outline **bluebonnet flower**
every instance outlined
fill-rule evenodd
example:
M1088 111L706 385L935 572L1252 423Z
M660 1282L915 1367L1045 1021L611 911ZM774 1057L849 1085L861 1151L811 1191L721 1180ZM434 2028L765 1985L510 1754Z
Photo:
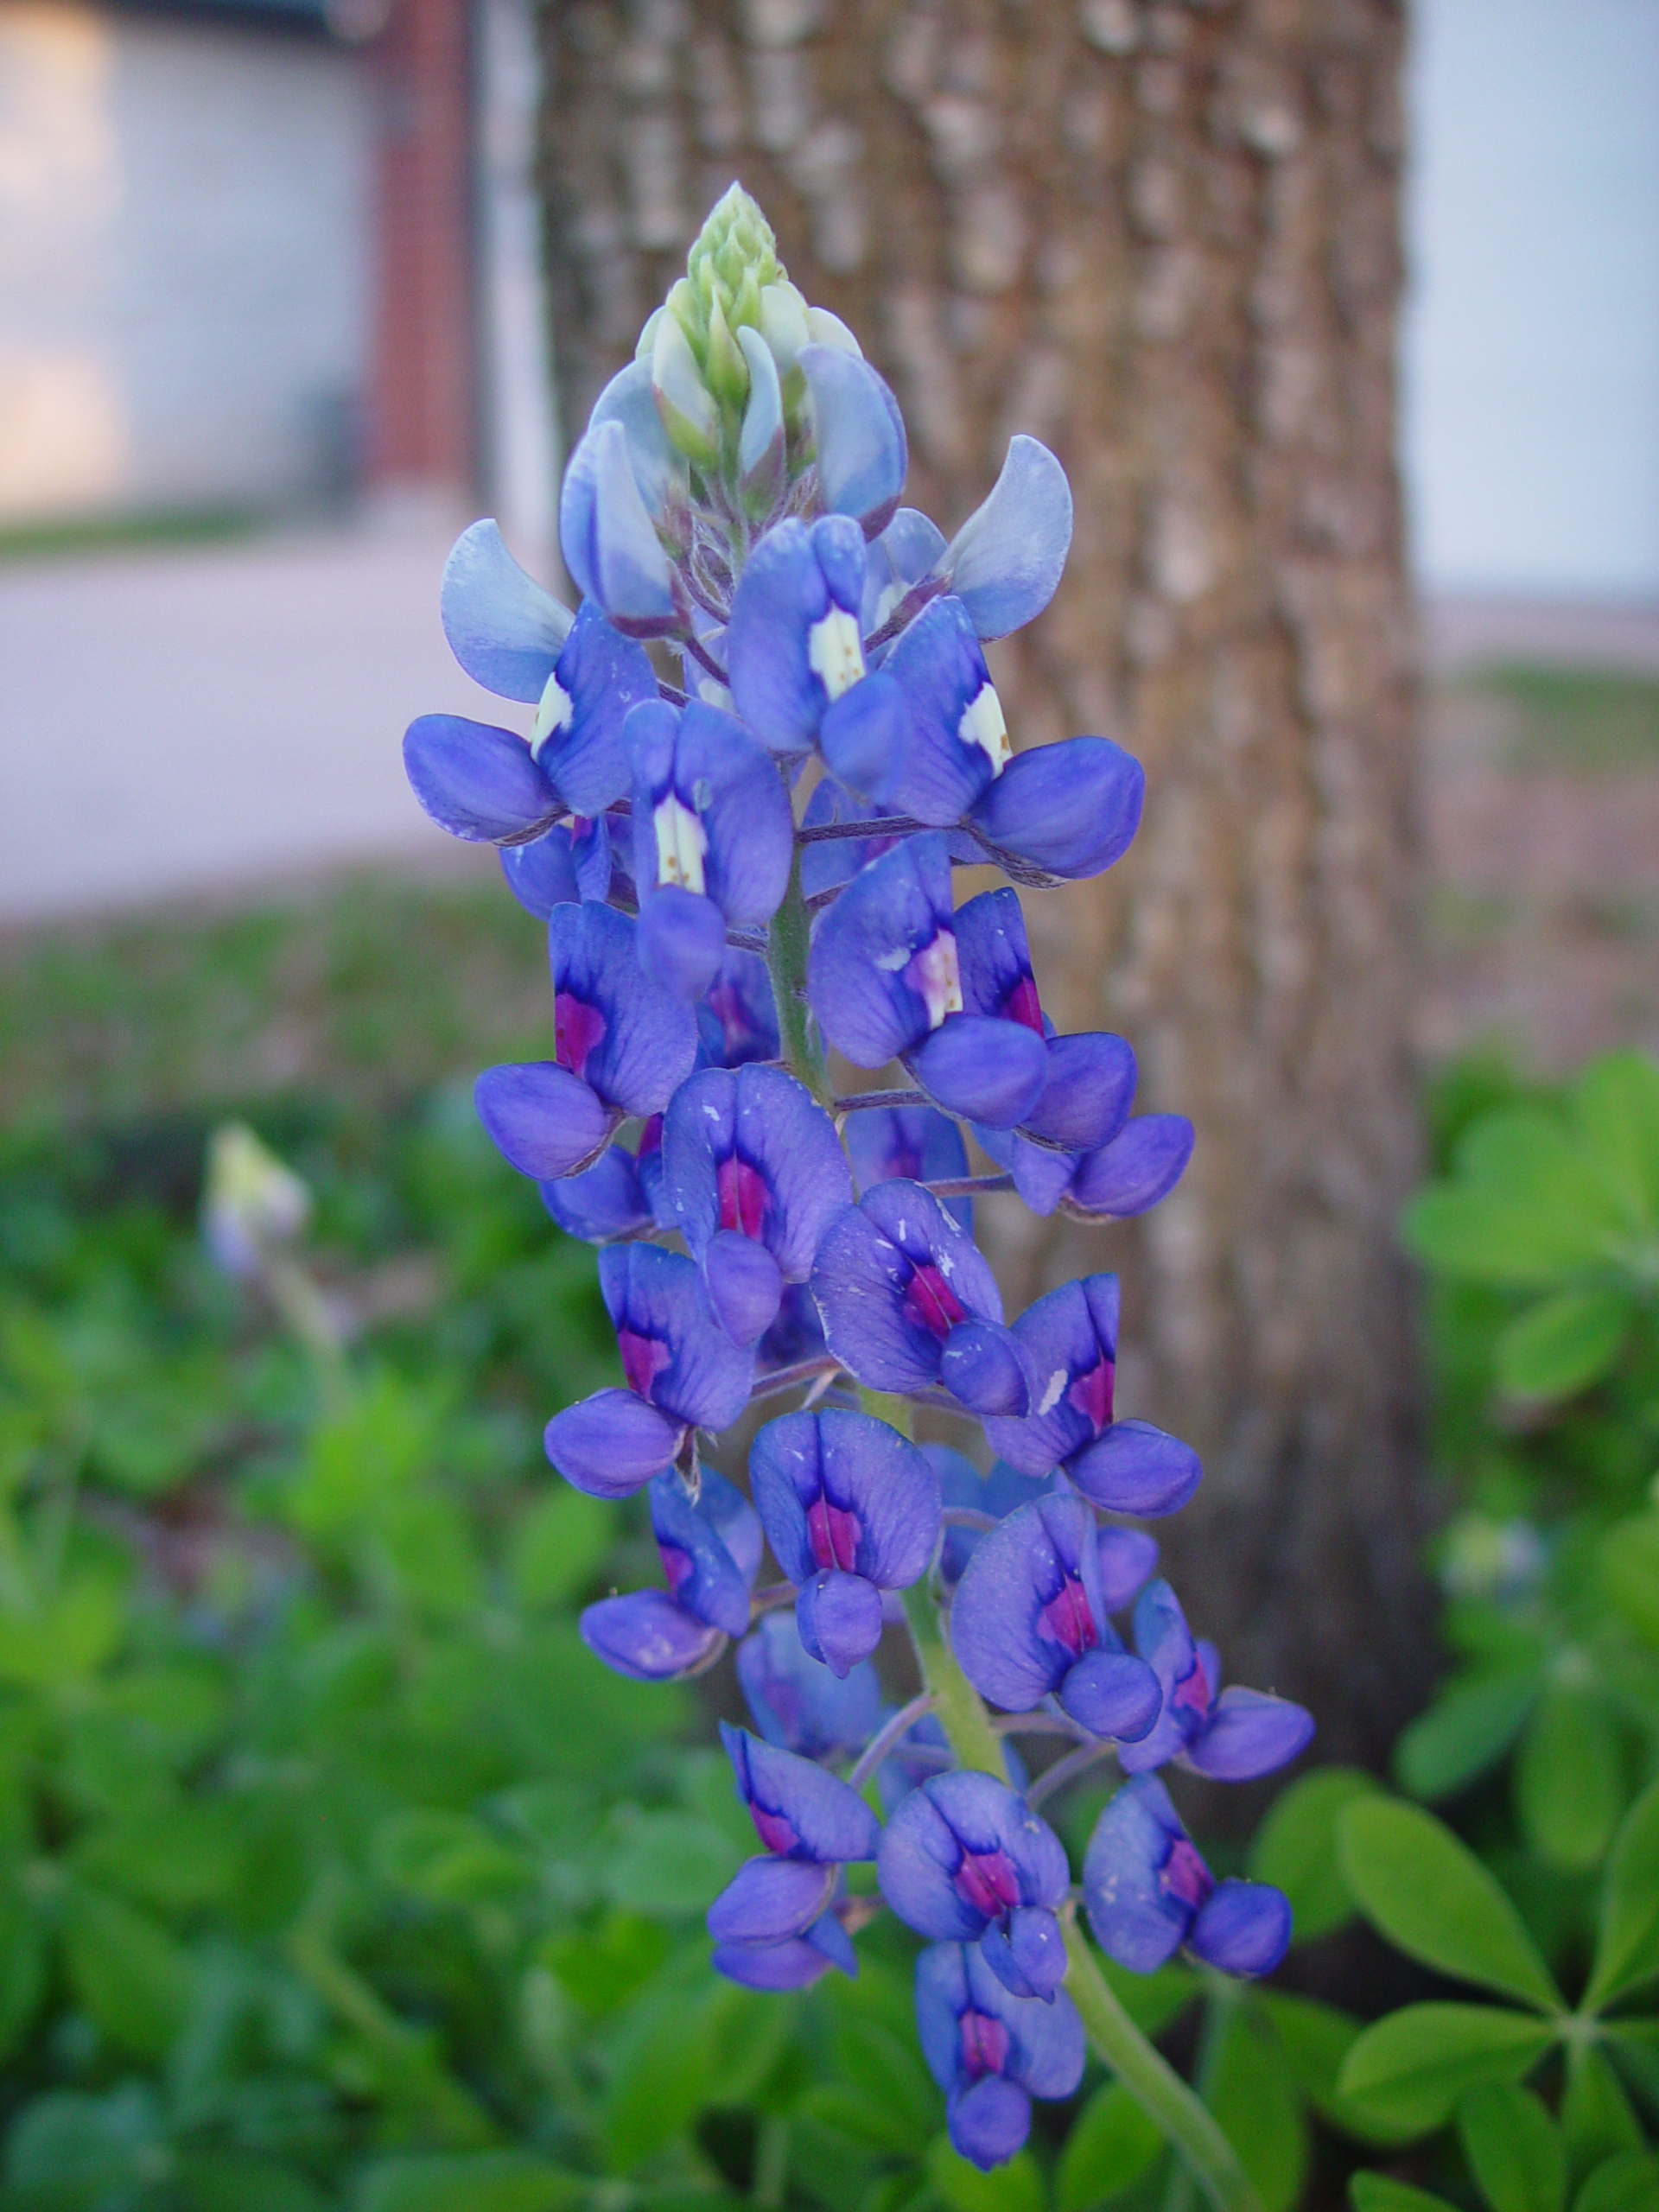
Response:
M760 211L734 186L576 442L560 499L561 543L582 601L573 615L524 573L487 522L462 534L444 574L442 619L457 659L486 688L534 710L527 732L442 715L411 726L404 756L420 803L454 835L497 843L512 896L547 925L555 989L554 1058L480 1077L480 1116L563 1229L594 1243L626 1382L554 1415L545 1438L554 1466L595 1496L646 1488L666 1584L588 1605L582 1634L604 1663L645 1681L700 1673L732 1643L757 1735L721 1731L761 1846L708 1912L717 1970L751 1989L790 1990L856 1965L850 1933L881 1905L847 1893L847 1866L877 1857L881 1896L933 1945L918 1964L918 2026L960 2152L989 2168L1024 2143L1033 2095L1067 2096L1080 2078L1083 2029L1064 1988L1066 1853L1025 1797L1018 1715L1084 1739L1043 1786L1058 1789L1108 1747L1130 1777L1097 1824L1084 1870L1091 1924L1114 1958L1146 1970L1180 1947L1233 1972L1268 1971L1285 1945L1289 1910L1277 1891L1211 1878L1154 1771L1172 1764L1218 1780L1258 1776L1297 1754L1312 1725L1298 1706L1220 1685L1217 1655L1192 1637L1146 1533L1097 1516L1173 1512L1199 1479L1197 1456L1150 1424L1116 1418L1117 1283L1095 1274L1037 1300L1011 1327L974 1234L975 1192L1011 1187L1033 1212L1097 1223L1140 1214L1173 1189L1193 1146L1182 1116L1132 1113L1136 1062L1122 1037L1058 1034L1043 1011L1014 888L954 902L952 869L991 861L1014 886L1091 876L1116 861L1139 823L1144 779L1130 756L1098 735L1017 749L982 647L1039 614L1058 585L1073 526L1065 471L1036 440L1016 435L995 488L951 539L901 499L908 450L898 406L849 331L790 284ZM982 1424L992 1470L847 1405L844 1379ZM916 1622L925 1694L891 1712L868 1659L889 1620ZM758 1399L772 1413L750 1448L747 1497L700 1457ZM958 1764L971 1691L999 1706L1005 1781ZM870 1071L898 1063L916 1090L837 1097L824 1050ZM678 658L679 685L659 683L642 639ZM765 1539L788 1582L753 1594ZM940 1643L921 1632L921 1604L950 1605ZM1003 1173L972 1174L963 1123ZM856 1784L874 1787L891 1816L884 1834ZM1111 1620L1134 1605L1134 1652Z
M834 1219L821 1243L811 1280L829 1348L861 1382L880 1392L921 1393L936 1384L978 1414L1025 1413L1032 1402L1032 1376L1017 1342L1003 1324L1000 1294L987 1262L937 1198L917 1184L897 1179L879 1184Z
M1103 1738L1130 1744L1149 1732L1162 1704L1158 1679L1145 1661L1127 1653L1108 1619L1092 1512L1080 1497L1044 1497L1018 1509L982 1539L963 1573L951 1611L951 1644L966 1675L987 1699L1011 1712L1030 1711L1052 1692L1078 1725Z
M692 1067L697 1047L693 1013L671 993L644 975L636 956L633 924L606 906L586 904L555 907L548 928L555 996L556 1060L493 1068L480 1077L476 1090L479 1115L493 1141L513 1166L539 1182L575 1173L591 1164L624 1118L660 1112Z
M1217 1884L1177 1815L1162 1783L1145 1774L1126 1783L1106 1805L1086 1849L1083 1882L1084 1903L1094 1936L1109 1955L1135 1973L1153 1973L1185 1945L1203 1961L1228 1973L1255 1976L1273 1972L1289 1944L1291 1910L1282 1893L1268 1885L1231 1879Z
M978 1946L944 1942L924 1950L916 1965L918 2032L926 2063L946 2095L950 2139L958 2153L986 2171L1009 2159L1021 2148L1029 2133L1031 2098L1063 2099L1073 2094L1082 2077L1085 2045L1081 2021L1070 1998L1062 1991L1051 2004L1013 1994L994 1972Z
M616 1332L627 1389L606 1389L555 1415L546 1427L545 1445L550 1461L576 1487L598 1497L626 1497L677 1461L696 1427L719 1430L734 1421L747 1402L753 1376L753 1356L734 1344L713 1317L693 1262L647 1243L609 1246L600 1254L600 1287Z
M741 1637L749 1624L750 1594L763 1549L760 1522L747 1498L720 1475L703 1470L697 1499L694 1503L677 1473L659 1475L649 1485L652 1522L668 1585L668 1592L647 1590L612 1596L587 1607L580 1619L582 1639L607 1666L635 1679L655 1681L701 1672L719 1656L728 1639Z
M899 1803L882 1833L877 1859L878 1878L886 1901L908 1926L928 1938L976 1942L998 1979L1014 1996L1052 2000L1066 1970L1064 1941L1054 1913L1068 1893L1070 1870L1065 1849L1052 1830L1006 1784L986 1774L959 1770L927 1779Z
M780 1069L752 1066L700 1071L680 1086L664 1124L664 1184L673 1219L702 1270L715 1312L737 1342L753 1344L775 1321L785 1284L806 1281L827 1226L851 1198L850 1171L830 1118L803 1086Z
M736 1651L736 1671L753 1724L766 1742L815 1760L836 1761L854 1756L875 1732L883 1717L880 1686L872 1664L861 1661L840 1676L806 1651L791 1613L765 1614Z
M940 1507L937 1477L925 1454L889 1425L859 1412L831 1410L785 1414L761 1429L751 1450L749 1465L754 1505L784 1575L798 1587L797 1617L802 1642L808 1653L842 1676L874 1649L883 1630L882 1592L908 1587L926 1570L938 1539Z
M1314 1733L1312 1717L1299 1705L1274 1695L1235 1686L1221 1689L1214 1648L1196 1644L1173 1591L1161 1580L1144 1589L1136 1605L1133 1627L1136 1649L1157 1674L1162 1693L1162 1711L1150 1734L1122 1753L1121 1763L1128 1774L1149 1771L1172 1761L1215 1782L1236 1782L1257 1778L1288 1763L1304 1750Z
M1027 1308L1013 1326L1033 1378L1032 1411L1024 1421L989 1420L985 1426L988 1441L1019 1471L1034 1477L1061 1466L1070 1481L1094 1504L1110 1510L1147 1516L1173 1513L1187 1502L1200 1480L1200 1462L1190 1447L1147 1421L1114 1420L1114 1389L1120 1287L1116 1275L1103 1273L1068 1283Z

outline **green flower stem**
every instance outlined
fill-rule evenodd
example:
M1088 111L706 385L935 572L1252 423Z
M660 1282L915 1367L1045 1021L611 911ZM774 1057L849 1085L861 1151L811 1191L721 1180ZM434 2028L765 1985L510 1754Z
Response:
M792 858L789 887L783 902L773 917L768 932L768 963L778 1016L783 1057L787 1068L828 1110L834 1100L824 1052L813 1027L804 991L810 921L801 887L799 849Z
M1160 2129L1216 2212L1261 2212L1259 2200L1232 2146L1209 2110L1135 2024L1105 1978L1071 1910L1062 1915L1069 1964L1066 1983L1095 2050Z

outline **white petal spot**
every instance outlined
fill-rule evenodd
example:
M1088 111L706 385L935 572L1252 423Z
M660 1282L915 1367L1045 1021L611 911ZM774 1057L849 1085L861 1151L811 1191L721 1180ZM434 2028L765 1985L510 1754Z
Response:
M531 736L531 747L533 756L539 756L540 750L548 739L568 725L573 715L573 701L559 682L556 673L547 679L534 719Z
M1068 1370L1063 1367L1052 1375L1040 1402L1035 1409L1038 1415L1045 1415L1052 1411L1061 1397L1068 1383Z
M963 746L982 747L990 762L994 775L1000 775L1012 756L1005 718L995 688L988 679L964 710L958 725L957 736Z
M671 791L654 810L653 818L658 862L658 886L678 886L698 894L705 891L704 858L708 849L708 836L701 819Z
M942 930L913 958L907 979L927 1006L930 1028L938 1028L948 1014L963 1011L963 1007L956 939L952 931Z
M833 702L862 678L866 671L857 620L853 613L833 604L828 613L809 628L808 657L810 665L823 683L829 700Z

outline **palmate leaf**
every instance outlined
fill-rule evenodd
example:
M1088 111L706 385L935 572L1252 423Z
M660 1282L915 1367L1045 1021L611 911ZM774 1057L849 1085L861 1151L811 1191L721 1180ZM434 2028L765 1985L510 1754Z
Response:
M1309 2132L1294 2073L1269 2021L1249 2005L1234 2008L1216 2052L1205 2097L1253 2183L1263 2212L1287 2212L1299 2199L1306 2174L1310 2151Z
M1590 2044L1573 2053L1568 2067L1567 2088L1560 2105L1560 2120L1573 2172L1580 2176L1603 2159L1621 2152L1640 2148L1643 2143L1643 2133L1624 2086L1604 2050Z
M1086 2212L1126 2192L1151 2168L1166 2147L1159 2129L1121 2083L1114 2081L1099 2088L1074 2120L1057 2169L1055 2189L1056 2212Z
M1453 2212L1446 2199L1386 2175L1361 2171L1350 2177L1350 2196L1356 2212Z
M570 2173L547 2159L527 2151L512 2149L463 2154L397 2156L378 2161L365 2176L354 2200L353 2212L560 2212L592 2191L592 2178Z
M1631 1051L1606 1053L1591 1064L1579 1081L1573 1101L1573 1116L1591 1159L1632 1229L1659 1226L1659 1063L1640 1052Z
M1283 1890L1294 1909L1293 1942L1306 1942L1338 1928L1351 1917L1356 1907L1338 1864L1336 1830L1338 1815L1349 1803L1377 1789L1374 1778L1359 1770L1332 1766L1300 1777L1279 1796L1258 1831L1250 1853L1249 1876Z
M1476 1983L1546 2011L1558 2010L1562 2002L1546 1967L1513 1905L1487 1869L1433 1816L1416 1807L1378 1797L1357 1801L1339 1816L1339 1848L1344 1872L1363 1910L1383 1934L1416 1960L1458 1979Z
M1637 1314L1634 1300L1624 1289L1608 1287L1564 1291L1534 1306L1504 1329L1494 1349L1495 1369L1500 1386L1516 1395L1541 1398L1568 1397L1605 1376L1615 1363Z
M1509 1751L1538 1696L1541 1676L1534 1668L1453 1685L1402 1733L1394 1750L1395 1771L1402 1786L1414 1796L1432 1801L1448 1795L1491 1766Z
M926 2170L935 2194L953 2212L1046 2212L1047 2193L1040 2170L1028 2151L1021 2151L1013 2159L987 2173L957 2154L944 2134L935 2139L927 2153Z
M1583 2002L1586 2011L1599 2011L1659 1973L1659 1781L1644 1789L1627 1815L1615 1839L1604 1879L1596 1954Z
M1613 2153L1597 2165L1586 2179L1574 2201L1573 2212L1659 2212L1659 2160L1649 2151L1633 2148Z
M1624 1756L1617 1727L1605 1699L1592 1691L1558 1686L1547 1692L1526 1731L1516 1770L1516 1808L1528 1840L1540 1855L1560 1867L1578 1871L1599 1866L1624 1806Z
M1362 2024L1352 2016L1322 2002L1268 1987L1252 1992L1252 2005L1273 2026L1291 2074L1301 2095L1328 2124L1362 2141L1382 2145L1404 2139L1399 2128L1357 2109L1340 2095L1338 2086L1344 2060L1362 2031Z
M1659 1645L1659 1511L1650 1510L1629 1516L1609 1529L1600 1547L1600 1565L1603 1586L1611 1603L1637 1636L1650 1645Z
M1351 2048L1338 2079L1338 2094L1363 2113L1408 2137L1424 2133L1446 2122L1466 2092L1484 2081L1516 2081L1528 2073L1555 2040L1551 2025L1532 2015L1497 2007L1435 2002L1409 2005L1384 2018L1363 2032Z
M1537 2096L1514 2083L1488 2082L1471 2089L1459 2105L1457 2116L1459 2139L1470 2168L1492 2212L1561 2212L1567 2184L1567 2150L1560 2130Z

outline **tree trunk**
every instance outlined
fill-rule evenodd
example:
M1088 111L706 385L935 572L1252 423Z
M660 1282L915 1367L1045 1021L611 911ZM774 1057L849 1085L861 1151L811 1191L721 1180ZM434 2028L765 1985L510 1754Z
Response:
M1220 1639L1232 1676L1304 1696L1318 1711L1326 1756L1376 1756L1422 1688L1427 1660L1417 1549L1409 1319L1390 1224L1414 1169L1408 1043L1412 798L1410 638L1393 446L1403 17L1398 0L1220 0L1204 6L1074 0L552 0L545 154L558 372L566 424L576 426L675 276L704 211L735 175L761 200L794 281L852 325L894 385L912 434L910 498L950 529L984 493L1014 430L1034 433L1060 454L1077 492L1077 542L1053 608L990 657L1018 743L1104 731L1142 758L1149 799L1136 848L1104 880L1026 899L1039 980L1060 1026L1122 1028L1141 1055L1141 1106L1190 1113L1200 1141L1184 1185L1143 1223L1103 1231L1033 1222L1011 1198L984 1203L980 1224L1012 1309L1076 1271L1115 1265L1126 1277L1120 1408L1166 1421L1205 1452L1207 1480L1166 1546L1197 1626Z

